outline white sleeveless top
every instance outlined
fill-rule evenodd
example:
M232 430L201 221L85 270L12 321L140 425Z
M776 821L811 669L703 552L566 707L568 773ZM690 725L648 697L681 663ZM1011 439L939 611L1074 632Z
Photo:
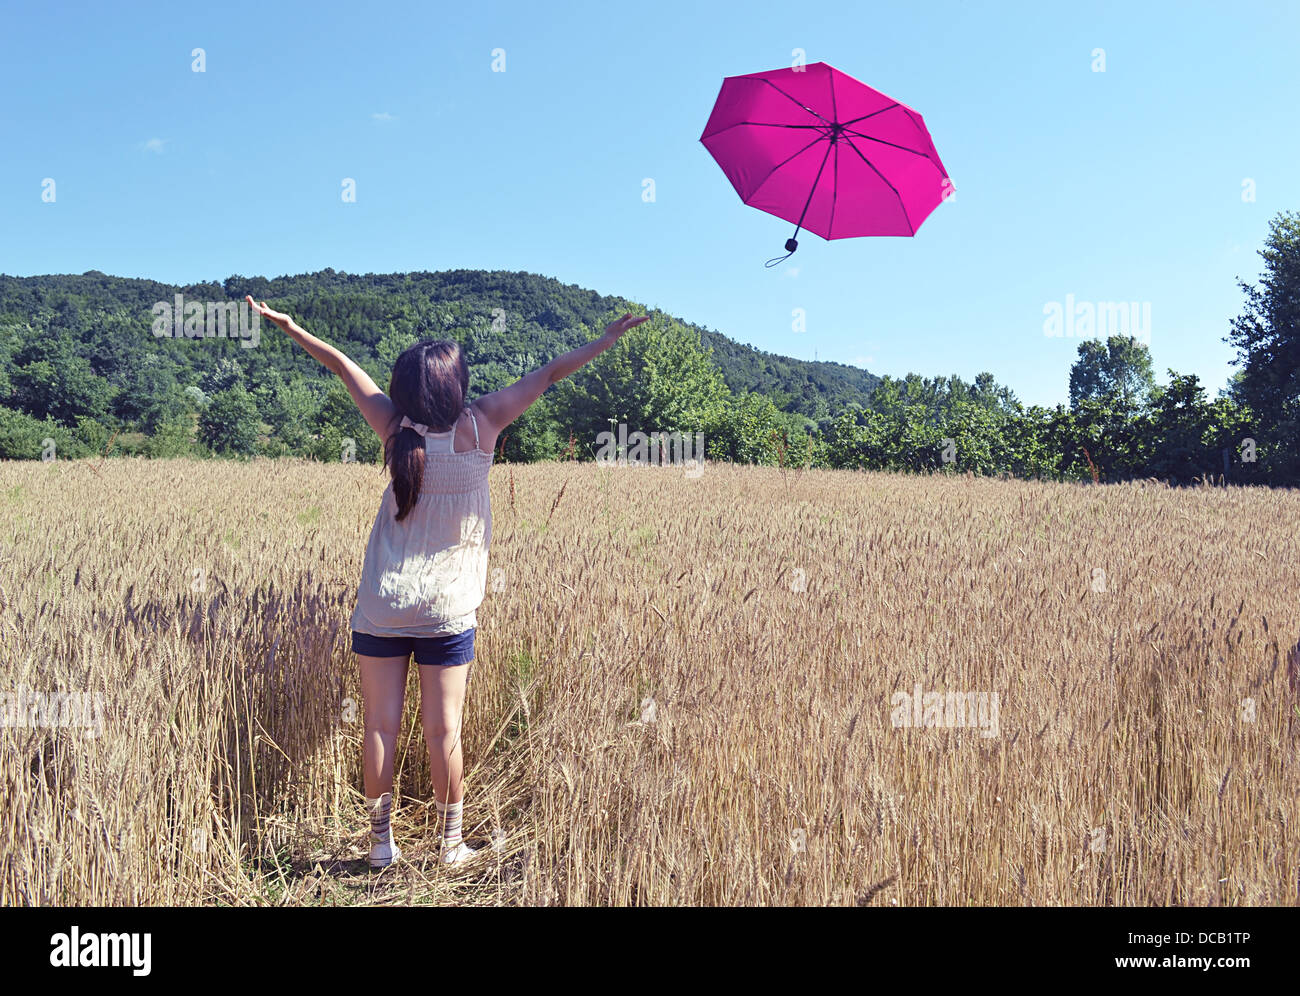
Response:
M495 454L479 449L477 420L467 405L474 427L475 449L460 453L454 451L456 425L442 433L425 432L425 473L418 500L402 523L395 520L397 508L391 479L385 491L368 540L351 629L375 636L427 637L461 633L476 626L476 611L485 593L491 529L488 476Z

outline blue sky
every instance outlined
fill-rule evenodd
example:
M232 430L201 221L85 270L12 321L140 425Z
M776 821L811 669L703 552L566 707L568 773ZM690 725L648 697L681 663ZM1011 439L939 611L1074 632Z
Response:
M104 273L178 282L335 269L354 273L463 268L525 270L645 303L775 353L856 363L882 375L991 373L1027 403L1064 402L1078 339L1043 334L1050 302L1150 304L1149 346L1161 381L1167 368L1199 375L1213 397L1234 368L1224 337L1243 300L1234 278L1257 279L1268 219L1300 205L1296 3L793 3L313 4L265 2L253 4L6 4L0 36L0 273ZM957 192L912 237L833 240L802 233L796 255L768 270L793 226L743 204L699 139L724 77L791 65L798 49L921 111ZM356 203L341 200L343 177L356 180ZM191 71L193 48L205 49L206 72ZM55 179L55 203L41 201L45 177ZM505 50L505 72L493 72L493 50ZM792 330L794 308L806 314L806 332ZM655 180L655 201L642 200L643 179Z

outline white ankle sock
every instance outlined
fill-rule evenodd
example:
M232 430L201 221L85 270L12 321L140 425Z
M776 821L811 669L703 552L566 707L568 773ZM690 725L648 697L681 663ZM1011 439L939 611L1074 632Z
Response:
M366 798L366 803L370 814L372 834L381 840L387 839L390 832L391 793L385 793L376 799Z
M462 824L463 800L455 803L443 803L435 800L435 804L438 812L444 821L443 839L446 846L453 847L462 842Z

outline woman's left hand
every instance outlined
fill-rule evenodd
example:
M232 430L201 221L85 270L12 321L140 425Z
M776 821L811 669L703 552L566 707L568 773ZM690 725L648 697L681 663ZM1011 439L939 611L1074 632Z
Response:
M256 313L266 318L285 331L292 320L287 314L276 311L268 307L265 302L257 303L250 295L246 295L246 300Z

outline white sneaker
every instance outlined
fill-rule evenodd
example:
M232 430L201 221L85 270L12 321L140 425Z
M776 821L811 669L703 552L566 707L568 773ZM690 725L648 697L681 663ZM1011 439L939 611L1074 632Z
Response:
M450 848L444 847L441 859L444 864L458 864L472 859L478 854L477 850L468 847L463 841Z
M386 867L401 857L402 851L393 839L391 829L385 837L380 837L372 832L370 836L371 846L368 859L370 867L376 869Z

